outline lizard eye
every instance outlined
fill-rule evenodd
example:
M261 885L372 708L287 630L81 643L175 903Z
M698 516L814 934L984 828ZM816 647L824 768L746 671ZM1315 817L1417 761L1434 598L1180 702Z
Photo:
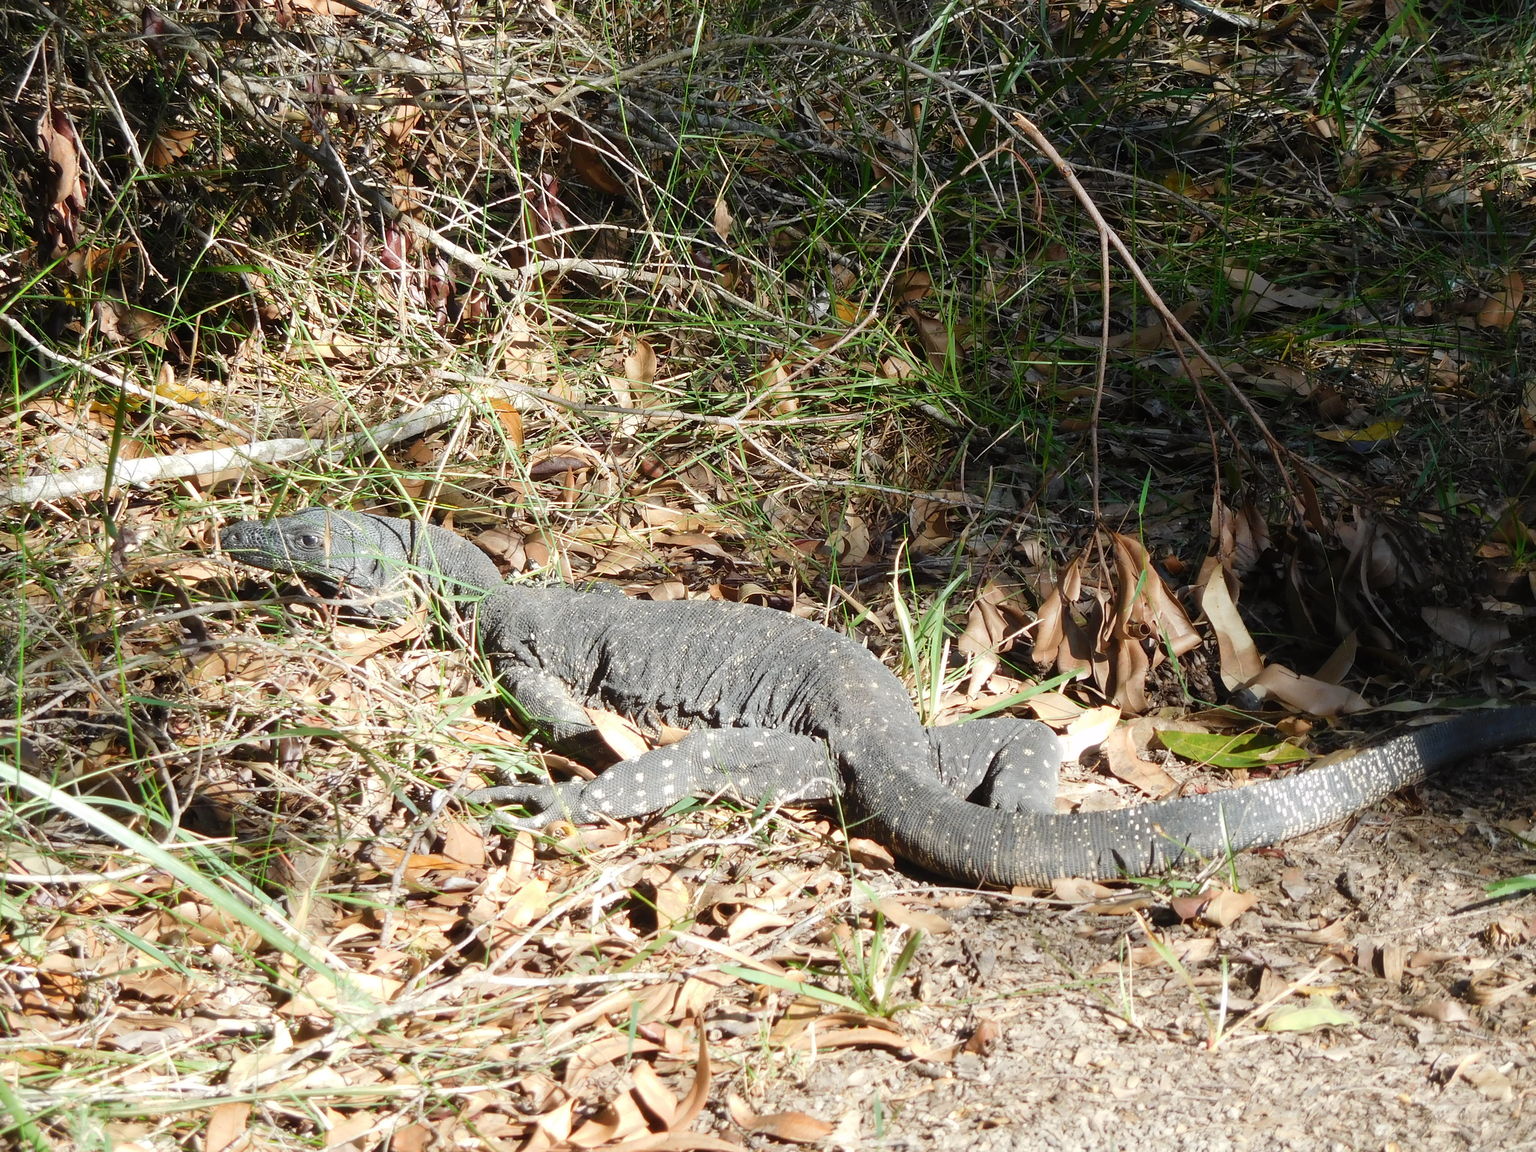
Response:
M318 534L305 532L299 535L296 541L300 547L306 550L318 551L322 545L322 539Z

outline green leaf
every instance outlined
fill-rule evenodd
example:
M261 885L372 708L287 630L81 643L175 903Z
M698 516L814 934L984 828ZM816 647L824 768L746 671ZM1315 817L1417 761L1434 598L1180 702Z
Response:
M853 998L807 982L739 965L724 964L719 966L720 971L731 976L798 996L803 996L823 1002L841 1010L862 1013L867 1009Z
M1491 883L1487 886L1486 891L1489 897L1497 899L1529 891L1536 890L1536 874L1527 874L1508 878Z
M1230 769L1263 767L1304 761L1311 758L1311 753L1277 736L1254 733L1228 734L1174 731L1157 731L1157 736L1165 748L1186 760L1210 766Z
M1335 1007L1325 995L1315 994L1308 998L1308 1004L1281 1008L1268 1015L1260 1026L1262 1030L1273 1032L1309 1032L1330 1027L1352 1027L1358 1023L1358 1018L1352 1014Z

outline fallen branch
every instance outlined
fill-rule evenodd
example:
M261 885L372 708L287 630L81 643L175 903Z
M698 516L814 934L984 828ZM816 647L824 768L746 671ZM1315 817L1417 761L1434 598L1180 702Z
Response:
M442 396L412 412L342 438L281 438L170 456L118 460L110 466L83 468L66 474L37 476L0 491L0 506L46 502L99 492L110 486L141 487L162 480L212 476L228 470L311 457L334 460L356 452L387 447L453 421L484 400L503 399L521 409L539 408L544 403L527 389L509 383L501 382L468 391Z

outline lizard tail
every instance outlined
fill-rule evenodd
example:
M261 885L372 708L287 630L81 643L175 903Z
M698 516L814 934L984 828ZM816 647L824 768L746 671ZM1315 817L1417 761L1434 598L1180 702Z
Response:
M849 797L889 838L890 846L903 856L943 874L974 883L1039 885L1065 875L1092 878L1151 875L1177 863L1274 843L1328 825L1440 769L1478 755L1536 740L1536 706L1470 714L1428 727L1322 767L1248 786L1111 811L1049 814L1002 812L959 801L919 773L901 773L902 788L886 790L885 797Z

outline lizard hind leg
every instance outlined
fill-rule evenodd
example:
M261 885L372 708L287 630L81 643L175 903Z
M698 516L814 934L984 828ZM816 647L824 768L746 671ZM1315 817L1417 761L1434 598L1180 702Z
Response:
M1058 735L1043 723L1030 719L1000 718L979 720L927 729L938 773L951 792L975 803L1010 812L1054 813L1063 750Z

